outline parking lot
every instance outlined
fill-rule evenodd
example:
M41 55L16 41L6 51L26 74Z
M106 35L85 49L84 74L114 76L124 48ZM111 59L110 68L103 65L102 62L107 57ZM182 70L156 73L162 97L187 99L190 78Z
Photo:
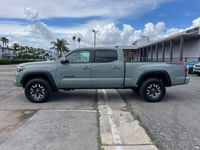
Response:
M0 66L0 150L52 149L90 150L102 148L110 150L115 149L125 150L144 149L144 150L165 149L180 150L178 149L191 150L200 149L200 77L195 75L191 75L191 79L189 85L180 86L167 88L167 94L163 101L158 103L148 103L142 100L138 95L129 89L123 90L117 90L113 89L105 90L85 90L61 91L53 94L48 103L36 104L30 103L25 97L22 89L13 86L12 82L16 69L13 64L8 66Z

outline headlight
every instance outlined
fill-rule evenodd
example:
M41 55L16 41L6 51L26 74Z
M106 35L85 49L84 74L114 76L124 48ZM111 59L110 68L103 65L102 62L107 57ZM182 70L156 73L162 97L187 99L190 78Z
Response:
M23 71L25 68L24 66L18 66L17 68L17 72Z

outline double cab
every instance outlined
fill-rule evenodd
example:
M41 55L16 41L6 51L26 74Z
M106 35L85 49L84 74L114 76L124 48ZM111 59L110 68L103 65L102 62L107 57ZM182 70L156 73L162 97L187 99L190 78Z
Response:
M190 81L187 72L187 67L182 63L148 62L128 62L124 56L124 52L122 49L108 48L83 48L70 51L68 54L55 61L48 61L18 64L17 69L16 76L14 81L14 85L25 88L24 89L26 97L32 102L39 103L47 101L51 93L52 92L60 90L81 89L125 89L129 88L138 93L144 99L149 102L157 102L162 100L165 95L167 87L186 84Z

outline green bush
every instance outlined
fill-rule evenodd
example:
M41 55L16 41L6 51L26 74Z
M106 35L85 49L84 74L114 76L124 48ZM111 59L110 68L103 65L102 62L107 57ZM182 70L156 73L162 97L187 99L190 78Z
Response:
M0 58L0 65L13 64L17 64L29 62L43 61L45 60L40 60L36 59L38 60L34 59L15 59L11 60L13 59L4 58Z
M21 59L41 59L42 57L37 55L23 54L24 55L19 55L18 58Z

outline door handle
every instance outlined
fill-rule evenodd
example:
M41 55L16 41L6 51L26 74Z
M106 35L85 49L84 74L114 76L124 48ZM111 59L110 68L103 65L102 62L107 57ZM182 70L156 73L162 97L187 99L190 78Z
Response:
M84 69L92 69L88 66L84 66L83 70Z
M119 69L121 68L117 66L113 66L112 69Z

